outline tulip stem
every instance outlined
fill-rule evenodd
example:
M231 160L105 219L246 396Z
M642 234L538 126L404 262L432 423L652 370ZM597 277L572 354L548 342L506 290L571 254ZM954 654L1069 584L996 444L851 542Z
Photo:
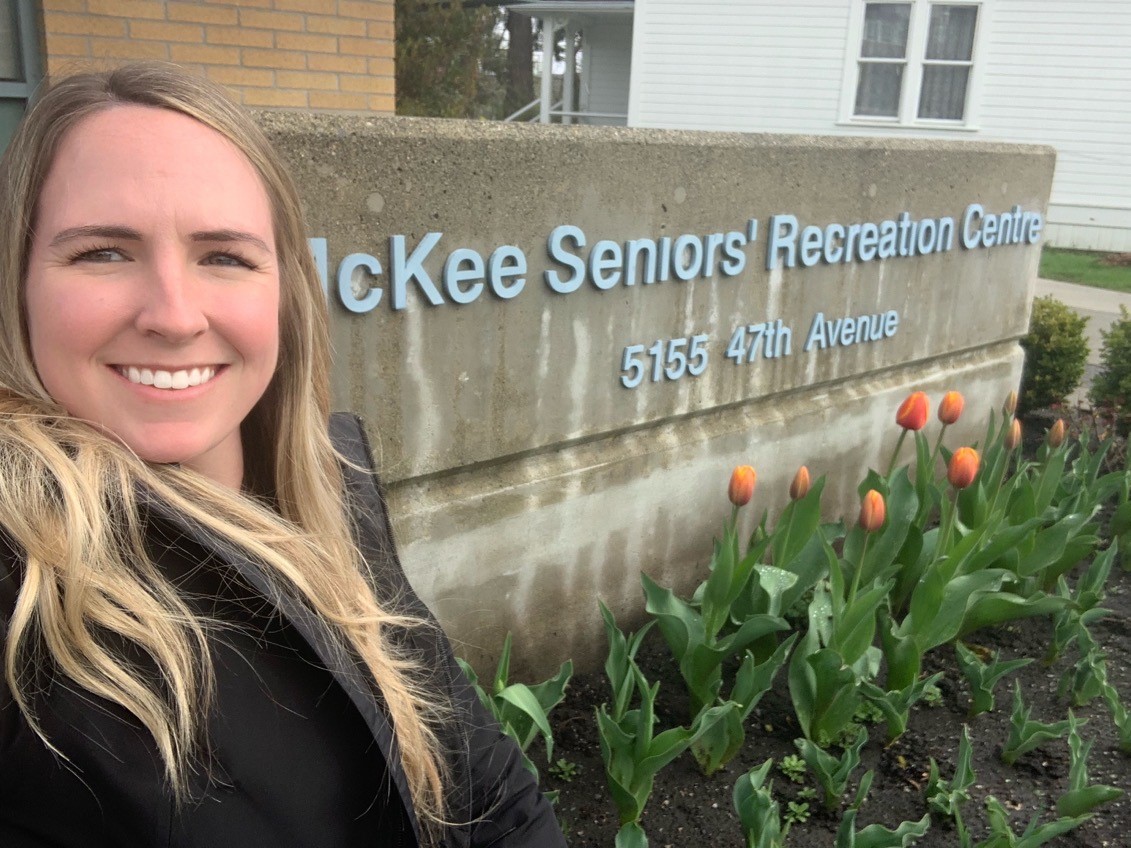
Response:
M901 433L894 450L885 475L885 479L890 478L903 443L907 435L908 431L905 427Z
M952 488L954 495L954 499L944 501L950 508L943 510L942 525L936 547L935 555L934 559L936 563L941 559L947 548L954 521L954 515L957 510L957 505L956 501L958 492Z
M930 466L933 471L937 459L939 455L944 436L948 425L944 423L940 431L931 456Z
M864 565L867 548L871 533L865 531L865 537L857 566L854 570L853 578L847 602L846 607L851 607L855 599L859 587L860 575L863 569Z

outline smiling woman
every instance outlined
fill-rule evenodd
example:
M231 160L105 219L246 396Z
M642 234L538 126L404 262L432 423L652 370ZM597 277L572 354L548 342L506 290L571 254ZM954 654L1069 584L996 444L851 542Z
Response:
M192 118L162 108L124 105L89 116L66 135L42 189L25 282L28 328L34 363L47 392L72 415L101 426L147 461L182 464L237 490L243 482L240 424L267 389L278 357L279 279L269 199L251 163L230 141Z
M34 106L0 162L0 645L0 843L7 848L55 846L561 846L565 841L516 748L488 718L455 665L449 646L401 572L363 429L354 417L329 415L325 302L302 227L295 187L257 127L218 90L167 65L143 65L64 79L48 89Z

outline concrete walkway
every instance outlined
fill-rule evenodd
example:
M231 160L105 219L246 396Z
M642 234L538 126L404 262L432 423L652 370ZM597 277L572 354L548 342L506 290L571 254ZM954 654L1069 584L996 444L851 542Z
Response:
M1089 345L1089 355L1082 386L1069 398L1069 402L1089 404L1084 387L1088 386L1099 369L1102 340L1101 331L1109 329L1112 323L1120 317L1120 305L1131 311L1131 294L1037 278L1034 296L1051 296L1064 303L1081 316L1089 319L1085 330Z

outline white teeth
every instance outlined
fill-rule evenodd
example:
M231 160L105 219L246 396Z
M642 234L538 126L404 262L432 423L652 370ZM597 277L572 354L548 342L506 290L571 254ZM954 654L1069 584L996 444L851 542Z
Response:
M120 366L116 369L132 383L155 387L160 389L175 390L183 389L200 385L209 381L216 375L215 367L196 368L171 372L162 370L154 370L132 366Z

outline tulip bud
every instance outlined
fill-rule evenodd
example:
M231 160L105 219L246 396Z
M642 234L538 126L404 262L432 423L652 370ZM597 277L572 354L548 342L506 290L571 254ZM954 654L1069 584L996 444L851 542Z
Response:
M1014 450L1021 444L1022 438L1022 427L1019 419L1014 418L1004 440L1004 444L1007 450Z
M859 525L867 532L875 532L883 526L886 518L886 506L882 494L875 490L869 490L863 498L859 517Z
M963 489L971 485L979 472L980 459L977 451L969 447L961 447L952 455L948 468L947 476L950 483L955 489Z
M897 424L906 430L919 431L925 426L929 413L929 400L926 394L920 390L913 393L902 403L897 412L896 419Z
M950 425L956 423L963 412L964 406L964 399L961 393L954 391L948 391L944 396L938 407L937 414L940 421L945 425Z
M1015 414L1018 402L1018 395L1015 390L1011 390L1008 395L1002 409L1003 414L1008 415L1013 415Z
M1066 426L1063 419L1058 419L1050 429L1047 436L1048 445L1052 448L1058 448L1064 441L1066 433Z
M728 498L734 506L739 507L746 505L752 499L756 483L756 472L750 465L743 465L735 468L731 477L728 489Z
M790 498L795 501L804 498L810 489L810 476L807 467L803 465L798 470L791 484L789 491Z

